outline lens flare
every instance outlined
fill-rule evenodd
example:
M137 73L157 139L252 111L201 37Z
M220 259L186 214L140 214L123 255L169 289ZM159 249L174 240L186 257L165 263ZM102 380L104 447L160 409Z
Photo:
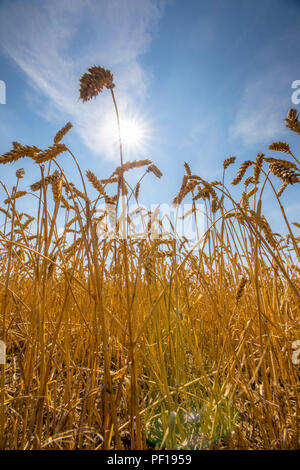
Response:
M151 146L150 144L153 139L152 127L150 129L150 123L137 114L124 117L123 118L121 113L120 122L120 131L123 149L126 153L126 159L133 157L142 153L149 153ZM119 135L116 117L112 114L107 115L104 126L101 127L99 134L103 141L107 142L107 146L111 146L118 154L119 144Z
M121 120L120 124L121 132L121 136L123 145L128 148L138 150L142 148L147 138L147 127L145 123L141 119L135 118L125 118Z

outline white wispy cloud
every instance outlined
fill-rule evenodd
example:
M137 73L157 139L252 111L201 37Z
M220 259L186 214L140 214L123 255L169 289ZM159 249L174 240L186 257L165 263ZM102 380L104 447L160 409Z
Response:
M285 70L280 67L275 68L273 67L266 72L262 72L260 78L251 79L247 80L245 86L237 113L233 122L229 129L229 134L230 138L241 138L245 145L261 143L265 143L286 133L283 122L283 120L288 110L292 105L290 98L292 93L291 86L292 80L294 75L288 78Z
M147 92L147 80L138 58L147 50L151 41L153 32L163 12L166 0L53 0L49 2L42 2L38 0L6 2L0 6L0 43L9 56L16 62L26 75L30 86L34 88L34 103L38 103L35 110L48 119L58 121L58 113L70 119L75 129L89 148L95 153L110 159L116 159L116 149L107 138L105 122L114 119L111 100L109 94L105 93L98 99L84 104L78 101L79 77L92 65L102 65L112 70L117 86L118 101L121 113L134 112L136 103L144 99Z

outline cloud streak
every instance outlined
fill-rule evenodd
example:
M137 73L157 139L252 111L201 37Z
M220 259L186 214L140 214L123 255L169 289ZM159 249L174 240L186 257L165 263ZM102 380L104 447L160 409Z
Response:
M234 120L229 129L229 136L232 138L239 138L247 145L264 143L286 133L283 123L283 119L289 108L293 106L291 100L292 92L291 85L293 76L290 71L287 76L286 68L279 66L273 66L267 71L262 71L260 79L256 77L246 81L244 89L242 93L240 104Z
M75 129L89 149L98 155L113 160L117 158L117 148L111 145L107 137L105 122L115 120L109 94L105 93L101 98L84 104L78 101L79 78L91 65L98 64L111 69L117 84L117 95L121 114L134 111L137 103L145 99L147 91L147 80L138 58L149 48L153 32L163 12L166 0L129 0L125 1L111 0L54 0L50 3L31 0L25 2L19 1L3 3L0 8L0 18L1 24L0 39L2 46L7 53L18 65L26 75L30 86L35 89L34 99L39 103L36 110L48 119L57 121L57 114L72 121Z

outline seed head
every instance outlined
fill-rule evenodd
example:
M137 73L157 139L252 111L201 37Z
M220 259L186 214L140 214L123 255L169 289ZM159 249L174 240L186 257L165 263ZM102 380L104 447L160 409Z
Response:
M229 166L235 162L236 158L237 157L234 156L226 158L223 162L223 166L224 170L228 168L228 166Z
M54 143L57 144L58 144L69 131L72 127L72 125L69 121L63 128L58 131L54 138Z
M249 160L244 162L243 162L238 171L237 175L232 182L232 185L236 185L240 183L240 182L244 176L249 166L250 166L255 162L253 162Z
M104 87L111 89L115 87L113 80L113 75L110 71L99 66L93 66L88 69L88 73L83 74L80 80L80 99L84 102L96 97L102 91Z
M16 173L16 177L19 179L23 178L25 174L25 172L24 168L21 168L17 170Z
M269 144L269 149L271 150L284 152L289 154L290 153L290 149L289 145L285 142L280 141L278 142L273 142L270 146Z
M245 287L248 281L248 279L244 276L243 276L239 283L238 287L237 288L236 296L235 301L236 299L236 304L238 304L243 294L244 290Z
M300 123L298 119L298 115L297 110L292 108L292 109L289 110L288 114L288 118L284 120L286 124L286 126L292 130L294 132L298 134L300 134Z
M152 172L157 178L161 178L162 174L161 172L156 165L152 164L151 163L148 167L147 172Z

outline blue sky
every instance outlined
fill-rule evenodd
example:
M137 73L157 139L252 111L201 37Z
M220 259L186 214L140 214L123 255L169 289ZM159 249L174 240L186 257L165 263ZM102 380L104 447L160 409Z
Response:
M95 101L84 103L78 101L79 78L91 65L98 64L110 69L114 75L116 86L115 91L122 117L133 117L147 123L150 135L138 152L128 149L125 159L151 158L164 173L163 180L157 180L151 175L144 181L143 199L147 204L171 202L181 183L184 160L190 164L194 173L208 179L220 179L223 158L237 155L237 164L228 171L229 183L243 160L255 158L259 151L269 154L268 144L280 140L288 141L297 154L300 138L286 129L283 120L291 107L297 107L291 102L292 82L300 79L299 51L300 2L295 0L144 0L0 0L0 79L6 82L6 105L0 105L0 154L9 151L13 140L45 148L51 144L55 133L69 120L74 126L65 141L77 157L83 169L91 169L101 178L109 177L118 163L117 146L107 137L107 123L115 119L110 94L105 90ZM21 166L27 171L25 186L39 179L38 170L28 158L14 164L1 166L1 178L9 185L13 185L15 170ZM296 184L282 196L290 221L299 221L299 189ZM263 211L270 220L275 231L283 227L276 216L277 208L267 197ZM59 160L75 183L79 181L67 156L61 155Z

